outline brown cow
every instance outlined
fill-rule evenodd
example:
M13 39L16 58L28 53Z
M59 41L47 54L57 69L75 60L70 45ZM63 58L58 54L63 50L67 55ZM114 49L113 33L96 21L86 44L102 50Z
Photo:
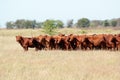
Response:
M27 50L28 52L28 47L32 48L36 48L34 49L36 50L40 49L39 44L34 38L23 37L21 36L16 36L16 40L19 44L20 42L20 44L26 52Z
M69 48L69 44L67 40L68 40L68 36L62 35L57 35L59 36L54 36L56 47L56 49L68 50Z
M42 49L47 49L45 37L46 36L40 35L37 37L36 36L37 41L38 41L40 46L42 46Z
M116 34L115 37L117 41L116 42L116 46L117 50L120 50L120 34Z
M88 48L91 49L92 45L88 39L87 35L77 35L76 37L78 41L77 42L77 47L83 50L87 50Z
M49 49L50 50L55 49L55 38L54 40L53 36L51 36L45 35L45 44L48 50Z
M68 34L68 39L69 37L68 41L70 45L70 49L74 50L78 49L78 46L79 42L76 36L77 35L70 34L69 36Z
M42 49L49 50L55 49L55 41L53 37L52 36L44 35L40 35L37 37L39 44L40 42L40 46L41 44L44 48Z
M90 35L88 36L88 40L93 44L92 49L94 48L97 49L105 49L106 48L106 44L105 39L103 34L98 34L100 35L93 34L95 35Z
M104 35L106 43L106 46L109 51L109 49L113 50L111 49L115 50L116 48L116 43L117 41L114 35L110 34L106 35L105 33Z

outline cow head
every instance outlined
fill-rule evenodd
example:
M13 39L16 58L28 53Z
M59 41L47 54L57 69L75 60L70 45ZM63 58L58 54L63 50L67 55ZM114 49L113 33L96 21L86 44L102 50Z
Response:
M72 34L71 34L68 36L69 38L68 42L69 40L70 42L74 40L76 36Z
M16 41L19 42L23 40L22 36L16 36Z

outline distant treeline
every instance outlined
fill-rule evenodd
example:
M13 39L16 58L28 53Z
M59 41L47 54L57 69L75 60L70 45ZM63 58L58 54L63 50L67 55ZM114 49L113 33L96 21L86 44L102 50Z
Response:
M34 28L32 29L37 28L44 28L44 26L51 26L59 28L69 27L67 28L75 27L79 28L84 27L99 27L97 26L107 27L112 26L113 27L120 26L120 18L113 19L107 20L90 20L87 18L82 18L80 19L75 23L72 22L75 20L72 19L67 21L66 25L64 25L63 21L59 20L51 20L49 19L43 22L39 22L35 20L31 20L19 19L14 22L15 21L12 21L6 22L6 28L9 29L23 29Z

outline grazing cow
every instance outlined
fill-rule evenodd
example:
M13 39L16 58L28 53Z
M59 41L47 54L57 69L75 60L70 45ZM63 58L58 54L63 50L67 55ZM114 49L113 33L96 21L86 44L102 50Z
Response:
M28 52L28 47L32 48L36 48L34 49L36 50L40 49L39 44L34 38L23 37L21 36L16 36L16 40L19 44L20 42L20 44L26 52L27 50Z

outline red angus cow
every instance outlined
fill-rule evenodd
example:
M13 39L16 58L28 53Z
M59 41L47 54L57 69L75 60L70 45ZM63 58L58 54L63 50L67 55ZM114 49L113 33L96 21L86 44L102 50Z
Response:
M43 46L45 50L50 50L55 49L55 41L53 37L51 36L45 35L41 35L36 38L38 38L38 42L41 43L39 44Z
M54 40L53 36L51 36L45 35L45 42L47 49L51 50L54 49L55 49L55 38Z
M76 36L77 35L70 34L69 36L68 34L68 39L69 37L68 41L70 45L70 47L73 51L74 50L78 49L77 43L78 45L79 42Z
M120 34L116 34L118 35L115 35L115 37L117 41L116 42L116 46L117 50L120 50Z
M39 43L33 38L24 37L20 36L16 36L16 40L19 44L20 42L20 44L26 52L27 51L28 51L29 46L31 48L35 48L36 50L41 49L39 47Z
M116 43L117 41L114 35L110 34L106 35L107 34L104 34L105 40L106 41L106 45L107 49L112 49L110 50L114 49L115 51L116 47Z
M56 49L68 50L69 48L69 44L67 40L68 40L68 36L62 35L57 35L59 36L54 36L56 47Z
M76 37L78 41L77 43L77 47L81 48L79 49L87 50L89 48L90 50L92 45L88 39L87 35L79 35L77 36Z
M46 36L40 35L37 37L36 36L38 43L39 41L39 45L42 46L42 49L47 49L45 37Z
M89 41L93 44L93 48L98 49L105 49L106 48L106 44L105 39L103 34L98 34L100 35L93 34L95 35L89 35L88 37Z

